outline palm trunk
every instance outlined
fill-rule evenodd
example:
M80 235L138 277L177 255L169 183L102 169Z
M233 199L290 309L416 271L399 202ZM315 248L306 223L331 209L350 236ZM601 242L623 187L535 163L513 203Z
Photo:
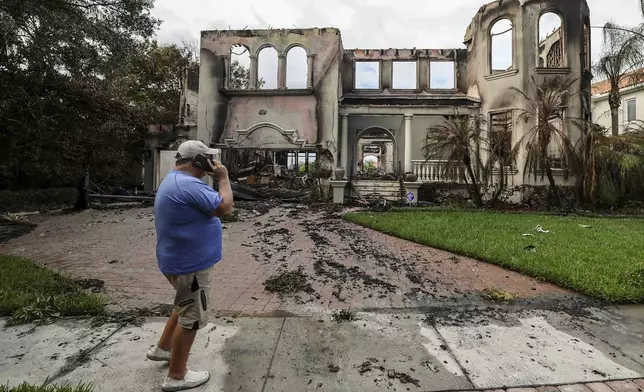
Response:
M546 174L548 178L552 193L554 194L556 202L557 202L557 206L561 206L562 202L553 176L552 171L549 164L545 167Z
M613 136L618 136L619 134L619 120L618 118L619 108L617 107L613 108L611 108L611 127Z
M472 168L471 164L466 164L466 168L468 175L469 175L472 182L470 194L474 199L474 201L477 207L481 207L483 203L482 204L482 199L476 178L476 177Z
M500 196L505 186L505 181L504 166L501 162L500 167L500 174L499 187L495 193L492 200L496 201Z

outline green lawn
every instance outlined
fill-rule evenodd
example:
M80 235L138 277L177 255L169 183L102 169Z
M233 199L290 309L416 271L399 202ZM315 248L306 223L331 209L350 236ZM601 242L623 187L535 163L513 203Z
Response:
M64 277L48 269L41 267L26 259L0 254L0 316L10 316L9 324L20 324L34 321L43 322L55 317L96 315L103 314L105 307L105 302L103 297L99 295L86 293L70 279Z
M599 299L614 302L644 302L644 219L590 218L575 216L566 217L541 214L467 211L437 211L418 210L414 211L395 211L383 213L361 212L345 214L344 219L408 240L483 260L539 278ZM535 229L539 225L552 233L539 233ZM579 226L588 224L591 228ZM521 234L533 234L528 237Z

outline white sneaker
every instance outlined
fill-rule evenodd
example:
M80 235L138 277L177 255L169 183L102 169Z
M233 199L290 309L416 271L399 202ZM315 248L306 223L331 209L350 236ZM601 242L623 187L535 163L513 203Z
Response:
M186 374L182 380L178 380L169 378L166 379L162 386L162 390L167 392L172 391L177 391L194 388L202 385L209 381L210 375L208 371L195 372L195 371L188 370Z
M158 345L154 345L156 346L152 348L147 352L146 356L149 360L156 361L168 361L169 363L171 356L171 350L167 350L167 351L159 348Z

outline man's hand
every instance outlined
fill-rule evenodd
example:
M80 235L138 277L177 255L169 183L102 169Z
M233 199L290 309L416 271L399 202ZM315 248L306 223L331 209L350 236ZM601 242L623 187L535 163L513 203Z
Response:
M221 162L208 160L208 163L210 167L212 172L210 174L218 181L228 179L228 171L227 169Z

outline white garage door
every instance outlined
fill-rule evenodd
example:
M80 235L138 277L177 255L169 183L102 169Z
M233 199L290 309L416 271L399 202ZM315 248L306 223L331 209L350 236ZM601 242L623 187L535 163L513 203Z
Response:
M176 161L176 150L159 150L159 155L158 160L156 182L155 186L155 190L158 188L162 181L168 173L170 171L174 168Z
M168 173L170 171L175 167L177 150L159 150L159 153L157 163L157 174L155 182L155 190L157 190L162 181ZM221 150L217 148L217 152L214 157L215 160L221 160ZM210 185L212 185L212 181L209 175L203 180Z

